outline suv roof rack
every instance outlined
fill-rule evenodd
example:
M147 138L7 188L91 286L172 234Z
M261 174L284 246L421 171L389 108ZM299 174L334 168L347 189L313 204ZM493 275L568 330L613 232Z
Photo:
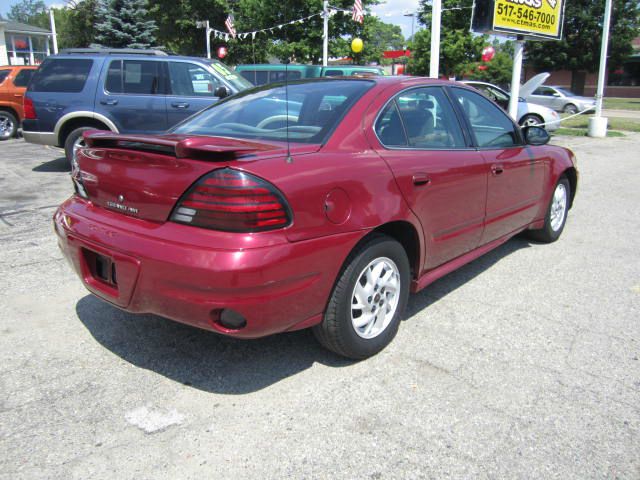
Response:
M107 55L126 54L158 56L168 56L168 53L158 49L144 49L122 48L68 48L60 50L59 54L103 54Z

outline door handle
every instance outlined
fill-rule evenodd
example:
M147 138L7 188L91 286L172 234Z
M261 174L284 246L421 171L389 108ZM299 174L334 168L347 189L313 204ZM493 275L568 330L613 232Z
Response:
M105 100L101 100L100 103L103 105L116 105L118 104L118 100L116 99L109 99Z
M175 103L171 103L171 106L175 108L184 109L188 108L189 107L189 103L183 102L173 102Z
M413 184L417 186L427 185L432 181L426 173L415 173L412 178Z
M14 94L14 97L18 97L19 98L23 97L23 94Z
M499 164L493 164L491 167L491 171L492 175L496 176L500 175L504 172L504 168L503 165Z

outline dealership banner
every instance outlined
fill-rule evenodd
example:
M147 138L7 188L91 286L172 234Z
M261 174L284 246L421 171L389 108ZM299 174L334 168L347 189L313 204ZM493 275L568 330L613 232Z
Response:
M562 29L564 17L564 0L476 0L472 17L472 30L481 33L518 35L531 39L541 39L558 40L562 38Z

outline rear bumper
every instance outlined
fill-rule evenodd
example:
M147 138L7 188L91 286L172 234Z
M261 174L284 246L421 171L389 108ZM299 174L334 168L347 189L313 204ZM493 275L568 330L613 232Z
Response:
M150 226L144 234L138 233L141 221L95 207L90 203L73 197L63 204L54 215L54 220L59 246L89 291L128 312L157 314L183 323L241 338L254 338L284 331L308 327L320 321L336 277L348 254L365 232L355 232L293 243L285 242L257 248L221 249L166 240L176 236L176 231L187 242L193 227L166 222L157 228ZM228 330L217 322L220 310L229 308L241 313L247 320L247 326L239 330ZM99 277L92 262L97 255L115 265L117 284ZM136 224L136 228L127 228L128 224ZM211 232L213 241L217 232ZM247 244L239 239L238 245Z
M41 132L27 131L23 129L22 135L25 140L30 143L40 144L44 145L57 146L57 138L54 132Z

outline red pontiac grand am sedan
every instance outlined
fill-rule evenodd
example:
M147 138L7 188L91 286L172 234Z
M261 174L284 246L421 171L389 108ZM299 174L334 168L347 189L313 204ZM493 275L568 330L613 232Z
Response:
M560 236L575 195L578 175L574 155L568 149L546 145L550 137L539 127L520 128L501 109L472 88L456 83L413 77L325 78L265 86L230 97L184 121L166 134L157 136L127 135L89 131L72 175L76 193L59 207L54 220L60 246L89 291L128 312L148 312L231 336L248 339L312 326L318 341L338 354L355 359L369 357L384 348L395 336L409 295L526 230L541 242L552 242Z

